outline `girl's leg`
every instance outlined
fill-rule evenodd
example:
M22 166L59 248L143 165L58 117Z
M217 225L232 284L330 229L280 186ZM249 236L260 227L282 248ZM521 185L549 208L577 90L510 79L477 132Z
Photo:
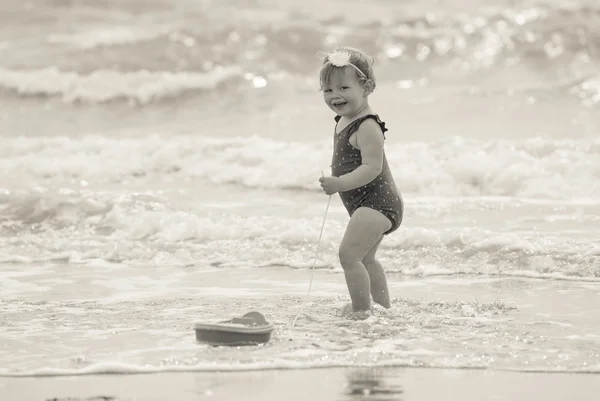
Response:
M369 275L362 261L369 251L377 242L385 232L391 228L391 223L388 218L379 212L369 208L361 207L356 210L353 214L348 225L339 249L339 254L340 262L343 268L354 311L362 311L370 309L371 291L371 287Z
M363 264L367 270L370 280L370 285L371 295L374 302L386 308L390 308L390 304L388 287L386 277L382 267L378 260L375 259L375 255L380 244L383 238L383 235L379 239L362 259Z

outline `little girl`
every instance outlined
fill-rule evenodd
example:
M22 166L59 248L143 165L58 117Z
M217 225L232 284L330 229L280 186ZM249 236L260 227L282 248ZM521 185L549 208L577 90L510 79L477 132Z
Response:
M368 97L376 87L372 65L374 60L362 52L352 48L342 47L327 55L324 59L320 74L320 82L326 105L335 112L334 147L332 162L332 176L319 178L323 191L329 195L338 193L350 216L350 220L339 248L339 258L344 271L353 309L357 312L370 310L370 299L386 308L390 307L387 281L381 265L374 257L384 236L398 229L403 219L403 200L396 186L388 165L384 151L385 125L369 106Z

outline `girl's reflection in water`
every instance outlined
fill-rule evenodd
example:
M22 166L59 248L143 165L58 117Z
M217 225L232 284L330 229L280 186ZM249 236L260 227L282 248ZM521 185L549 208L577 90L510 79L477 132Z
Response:
M362 400L385 401L398 401L402 399L403 390L398 377L392 373L398 373L398 370L379 368L366 368L357 370L350 371L347 375L348 382L346 396L343 400L349 401Z

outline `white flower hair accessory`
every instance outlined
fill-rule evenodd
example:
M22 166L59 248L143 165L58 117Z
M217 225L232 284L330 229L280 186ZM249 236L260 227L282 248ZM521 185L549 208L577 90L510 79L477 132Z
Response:
M337 50L333 52L328 54L328 61L333 65L337 67L343 67L349 64L351 64L350 61L350 53L344 50Z
M362 71L355 65L350 62L351 55L349 51L343 50L337 50L328 54L327 57L328 63L336 67L352 66L362 77L367 78L364 72Z

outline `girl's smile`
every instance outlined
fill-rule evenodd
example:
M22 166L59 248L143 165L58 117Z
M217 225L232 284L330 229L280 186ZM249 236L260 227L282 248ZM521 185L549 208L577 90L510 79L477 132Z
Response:
M331 110L338 114L346 117L350 117L356 115L367 106L367 99L364 87L358 79L356 72L350 68L345 68L333 74L328 82L324 86L324 100Z

